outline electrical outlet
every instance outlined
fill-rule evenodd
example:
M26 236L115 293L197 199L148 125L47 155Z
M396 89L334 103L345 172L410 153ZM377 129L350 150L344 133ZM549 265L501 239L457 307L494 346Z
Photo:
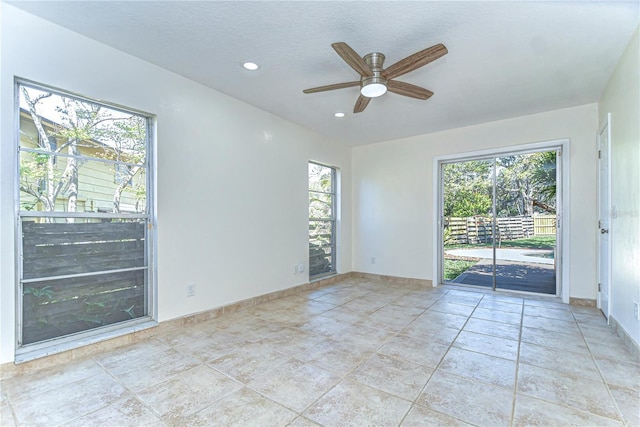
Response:
M639 303L634 301L634 317L636 320L640 320L640 310Z
M188 283L186 289L186 296L189 297L195 296L195 287L196 287L195 283Z

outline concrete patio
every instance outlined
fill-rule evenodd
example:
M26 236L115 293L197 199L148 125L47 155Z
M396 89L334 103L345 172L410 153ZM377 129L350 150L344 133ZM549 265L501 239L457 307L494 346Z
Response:
M496 288L556 295L556 285L555 262L554 258L545 258L554 252L548 250L510 249L498 248L496 252ZM489 287L493 287L493 265L492 258L493 250L489 248L479 248L477 249L459 249L447 250L445 254L467 258L481 258L479 262L451 281L453 283Z

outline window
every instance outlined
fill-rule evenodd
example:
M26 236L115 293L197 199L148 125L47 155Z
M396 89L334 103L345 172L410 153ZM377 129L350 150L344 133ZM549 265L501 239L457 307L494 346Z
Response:
M336 168L309 162L309 273L311 278L315 278L336 272L336 195Z
M19 170L17 182L19 197L18 245L20 253L18 264L18 353L80 339L151 320L152 313L150 251L153 232L151 226L149 139L149 117L32 83L17 81L19 127Z

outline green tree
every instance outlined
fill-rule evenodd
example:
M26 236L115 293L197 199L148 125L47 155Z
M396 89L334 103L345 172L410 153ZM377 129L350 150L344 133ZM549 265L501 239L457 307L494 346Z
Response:
M555 213L556 179L556 151L539 152L498 157L495 162L496 184L496 213L500 216L530 216L535 212ZM481 216L488 216L492 214L493 180L493 160L473 160L443 165L444 193L444 216L460 217Z
M145 161L146 145L146 129L143 117L133 116L128 118L114 122L113 126L108 135L115 148L115 160L120 161L125 161L135 165L126 167L126 172L121 176L121 180L114 192L113 199L113 212L120 213L120 203L123 192L128 186L135 195L138 201L146 195L146 186L143 181L144 177L140 172Z
M446 164L443 167L444 193L444 216L465 217L480 215L488 215L491 211L492 201L491 197L492 191L492 165L490 161L482 160L469 161Z
M546 151L548 152L536 153L535 166L533 173L532 180L538 190L537 197L534 201L534 205L543 210L550 213L555 214L556 210L555 204L556 200L557 178L557 156L556 151Z
M496 205L497 216L531 216L536 210L555 213L555 152L537 152L533 153L499 157L496 160L496 192L497 196Z

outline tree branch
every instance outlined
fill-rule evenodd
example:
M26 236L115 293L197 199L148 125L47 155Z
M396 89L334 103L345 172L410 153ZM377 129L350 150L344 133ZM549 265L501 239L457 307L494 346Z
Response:
M24 186L21 182L20 187L20 191L24 192L36 198L37 202L40 202L44 204L47 211L51 211L55 210L51 206L50 201L43 195L38 191L31 187L33 186L31 185Z
M556 209L553 207L543 202L542 202L535 199L533 201L533 205L538 207L545 211L550 213L552 214L556 214Z
M122 193L128 184L133 178L136 174L141 168L136 166L136 167L131 168L129 172L125 178L121 182L116 189L114 193L113 201L114 213L120 213L120 201Z
M20 191L24 192L34 197L39 201L44 203L45 202L46 202L41 193L40 193L34 189L33 189L31 185L25 185L21 183L20 186Z

